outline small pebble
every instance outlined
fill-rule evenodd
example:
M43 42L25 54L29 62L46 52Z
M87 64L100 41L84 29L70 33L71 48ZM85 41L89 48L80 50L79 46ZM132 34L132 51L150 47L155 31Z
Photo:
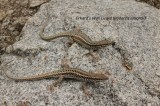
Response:
M160 77L160 71L158 70L157 69L156 75Z

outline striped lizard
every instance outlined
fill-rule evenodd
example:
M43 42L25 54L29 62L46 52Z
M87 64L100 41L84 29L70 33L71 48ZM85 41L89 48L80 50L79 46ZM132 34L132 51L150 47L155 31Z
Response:
M47 78L45 79L50 78L54 78L59 79L56 82L49 86L49 90L51 90L51 91L60 84L63 80L64 79L72 79L76 80L84 82L83 83L83 87L82 85L83 91L84 93L90 96L90 92L89 94L87 90L86 92L86 84L89 82L94 82L92 83L103 81L108 80L108 79L111 74L107 71L103 72L105 71L99 71L101 70L94 72L95 73L88 71L90 72L87 72L83 70L76 68L71 68L68 64L69 61L65 55L61 62L61 67L62 67L61 69L50 72L48 72L36 75L32 75L24 77L17 77L13 75L8 73L7 71L3 71L4 73L7 77L16 81L30 81L41 80ZM14 60L11 60L11 61L5 64L4 63L4 67L8 67L6 66Z
M46 27L50 17L48 15L46 20L48 21L44 22L43 26L42 24L42 29L40 31L39 35L41 38L42 39L48 41L58 38L62 37L66 37L70 38L70 39L72 43L75 42L79 44L85 48L89 49L90 51L91 49L94 50L96 49L97 51L97 47L100 47L108 45L114 44L115 42L108 38L109 39L98 41L92 41L86 34L81 31L81 29L77 28L74 29L70 31L67 31L56 34L51 35L47 36L43 34L45 27L45 25Z
M98 41L92 41L86 34L81 31L81 29L77 28L74 29L70 31L67 31L52 35L47 36L43 34L44 30L45 27L48 21L46 22L45 22L40 31L39 37L40 35L41 39L48 41L58 38L62 37L66 37L70 38L71 42L69 43L73 43L75 42L79 44L84 47L84 48L89 49L89 55L90 53L93 57L97 57L95 56L93 51L98 49L98 48L103 46L112 45L117 51L117 48L115 48L115 41L114 41L110 39L109 38L104 40ZM123 57L123 55L121 55L123 58L123 64L128 70L132 70L133 65L132 63L127 61L127 57ZM93 59L97 61L99 59L95 58L97 59ZM120 54L123 54L120 52L119 50Z
M53 91L55 86L56 88L63 80L64 79L73 79L81 81L83 81L82 89L84 94L88 95L86 96L91 96L91 95L86 88L87 81L88 82L94 82L94 83L98 81L100 81L107 80L110 74L109 72L103 73L102 72L100 73L86 72L80 69L74 68L63 68L63 69L55 71L50 72L37 75L25 77L14 77L6 72L6 71L4 72L7 77L16 81L27 81L38 80L46 78L58 78L58 80L56 82L49 86L49 90Z
M44 28L43 28L40 33L41 40L42 39L48 41L61 37L67 37L71 38L73 44L73 42L76 42L85 48L89 49L90 50L95 50L99 47L105 46L107 45L111 45L115 43L115 42L110 39L103 40L99 41L93 41L84 33L80 30L81 29L76 28L70 31L67 31L56 34L55 35L45 36L43 33Z
M46 78L54 78L69 79L74 79L82 81L91 82L98 81L107 80L109 75L111 75L107 72L106 74L102 73L98 73L86 72L80 69L74 68L65 68L55 71L50 72L36 75L27 77L14 77L11 75L9 75L5 70L5 74L8 78L18 81L25 81L38 80Z

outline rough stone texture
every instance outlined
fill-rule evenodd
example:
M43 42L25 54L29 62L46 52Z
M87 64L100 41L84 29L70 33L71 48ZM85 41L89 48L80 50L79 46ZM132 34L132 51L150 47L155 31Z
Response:
M35 106L63 106L67 105L88 106L114 106L118 105L127 106L160 106L160 77L159 73L160 69L160 17L160 12L153 7L130 0L131 1L120 0L109 1L103 0L86 1L68 0L60 0L56 1L54 0L41 6L39 12L30 19L28 21L23 29L23 36L20 41L19 41L13 45L15 51L8 54L4 54L1 58L2 60L0 79L0 105L6 104L11 105L25 104ZM7 78L2 71L9 71L16 76L27 76L35 74L42 73L61 68L61 61L67 53L70 66L80 68L87 71L93 71L100 70L109 71L111 75L108 81L101 82L94 85L88 85L89 91L93 93L93 97L87 97L82 93L80 81L64 81L55 91L51 92L47 89L47 85L52 84L53 80L51 79L46 79L38 81L32 81L16 82ZM98 51L100 58L98 62L92 62L91 56L85 55L89 51L75 43L69 49L66 45L69 40L66 38L62 38L48 42L41 40L38 34L39 34L42 25L46 20L48 14L50 17L48 24L45 28L44 34L50 34L57 33L65 30L69 30L76 26L80 27L89 37L95 41L101 40L109 37L114 38L117 44L128 50L132 57L132 61L134 66L132 71L128 72L122 65L120 54L111 46L105 47ZM76 20L76 17L80 17L91 16L109 17L111 16L120 17L142 17L146 19L139 20L89 20ZM11 47L7 49L9 51Z
M30 0L30 7L32 7L32 8L40 5L47 1L48 0Z

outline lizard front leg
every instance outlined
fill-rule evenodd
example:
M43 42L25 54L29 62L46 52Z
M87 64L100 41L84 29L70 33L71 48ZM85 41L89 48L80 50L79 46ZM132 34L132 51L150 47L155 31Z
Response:
M65 55L61 62L61 65L62 69L69 68L70 68L68 64L69 63L69 59L67 59L66 55Z
M89 56L90 55L91 56L91 60L94 62L98 62L100 60L100 56L99 55L95 50L91 49L88 51L90 52L84 55Z
M58 80L50 85L49 84L48 88L50 91L54 91L56 87L60 86L60 85L64 78L62 74L61 76L59 76Z
M71 47L74 42L75 44L75 42L72 37L67 38L69 39L69 42L67 42L67 47Z

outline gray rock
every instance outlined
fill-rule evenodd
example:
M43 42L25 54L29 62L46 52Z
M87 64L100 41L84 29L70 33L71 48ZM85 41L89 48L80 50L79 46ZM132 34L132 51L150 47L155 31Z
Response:
M108 81L101 82L94 85L90 84L88 87L89 91L93 93L93 97L86 97L83 93L80 82L69 80L63 82L55 91L51 92L47 89L47 85L52 84L52 79L47 80L16 82L6 77L0 80L0 104L1 105L5 103L10 104L15 104L20 101L28 101L34 106L44 105L53 106L77 105L88 106L117 106L121 105L134 106L136 105L141 106L160 106L160 78L157 74L160 70L160 28L160 12L153 7L146 4L139 3L132 0L128 1L123 0L119 1L110 1L102 0L86 1L68 0L64 1L60 0L57 1L54 0L41 6L40 10L30 19L28 21L23 29L21 40L12 45L15 51L10 50L12 47L6 48L9 53L1 56L2 61L1 70L8 71L16 76L28 76L47 72L61 68L61 61L65 55L68 55L69 63L70 67L80 68L86 71L93 71L100 70L109 71L111 75ZM49 21L45 29L44 34L49 35L73 29L74 26L80 27L84 33L85 33L94 41L98 41L110 37L116 41L118 45L126 50L130 53L133 65L133 70L129 72L122 65L121 55L112 46L108 46L101 49L98 52L100 58L98 62L92 62L92 57L84 54L89 52L88 50L75 43L70 47L65 46L69 40L66 38L61 38L48 42L40 39L39 34L40 30L47 19L47 15L49 15ZM2 71L2 76L6 76L3 73ZM87 20L88 17L92 18Z

